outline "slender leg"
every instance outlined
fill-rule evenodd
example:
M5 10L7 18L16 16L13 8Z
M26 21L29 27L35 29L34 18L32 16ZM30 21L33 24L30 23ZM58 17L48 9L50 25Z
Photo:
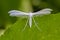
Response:
M27 26L28 22L28 18L27 21L25 25L25 26L22 31L24 31Z
M33 22L34 20L35 25L40 32L41 30L38 26L33 17Z

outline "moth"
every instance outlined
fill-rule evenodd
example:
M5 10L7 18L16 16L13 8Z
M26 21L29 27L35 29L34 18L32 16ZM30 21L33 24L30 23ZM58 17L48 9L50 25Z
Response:
M24 28L25 29L27 25L28 22L29 22L30 29L32 26L32 19L34 22L36 27L39 29L39 28L34 19L33 16L40 15L46 15L51 13L52 10L53 12L53 10L49 8L44 8L46 9L43 9L37 12L33 12L35 13L29 12L29 13L16 10L12 10L8 12L10 15L11 16L17 16L15 17L22 16L20 17L24 16L28 16L28 21L27 20L26 24Z

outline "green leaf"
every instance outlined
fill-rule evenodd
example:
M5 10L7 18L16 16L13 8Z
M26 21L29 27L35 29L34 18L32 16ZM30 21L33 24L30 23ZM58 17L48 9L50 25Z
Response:
M26 28L24 31L22 31L26 23L27 18L26 20L26 18L22 19L20 19L13 25L8 29L5 31L7 32L3 33L5 34L0 37L0 40L60 40L60 14L50 14L52 15L47 15L40 17L41 16L34 17L36 22L38 23L38 27L43 31L40 31L36 28L34 22L31 28L30 28L28 24Z

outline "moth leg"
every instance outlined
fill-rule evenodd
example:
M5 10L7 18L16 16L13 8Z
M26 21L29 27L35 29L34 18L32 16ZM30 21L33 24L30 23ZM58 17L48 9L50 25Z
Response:
M40 29L35 21L34 17L33 20L37 29L40 31L42 30Z
M28 22L28 18L27 21L25 25L25 26L22 31L24 31L26 29Z

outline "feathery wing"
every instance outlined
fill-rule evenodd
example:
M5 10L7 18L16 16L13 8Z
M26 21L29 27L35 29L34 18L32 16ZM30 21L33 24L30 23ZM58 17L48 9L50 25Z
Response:
M16 10L12 10L8 12L10 15L11 16L25 16L29 14L27 13Z
M37 12L33 13L33 15L40 15L48 14L52 13L50 12L54 10L47 8L42 10L41 10Z

